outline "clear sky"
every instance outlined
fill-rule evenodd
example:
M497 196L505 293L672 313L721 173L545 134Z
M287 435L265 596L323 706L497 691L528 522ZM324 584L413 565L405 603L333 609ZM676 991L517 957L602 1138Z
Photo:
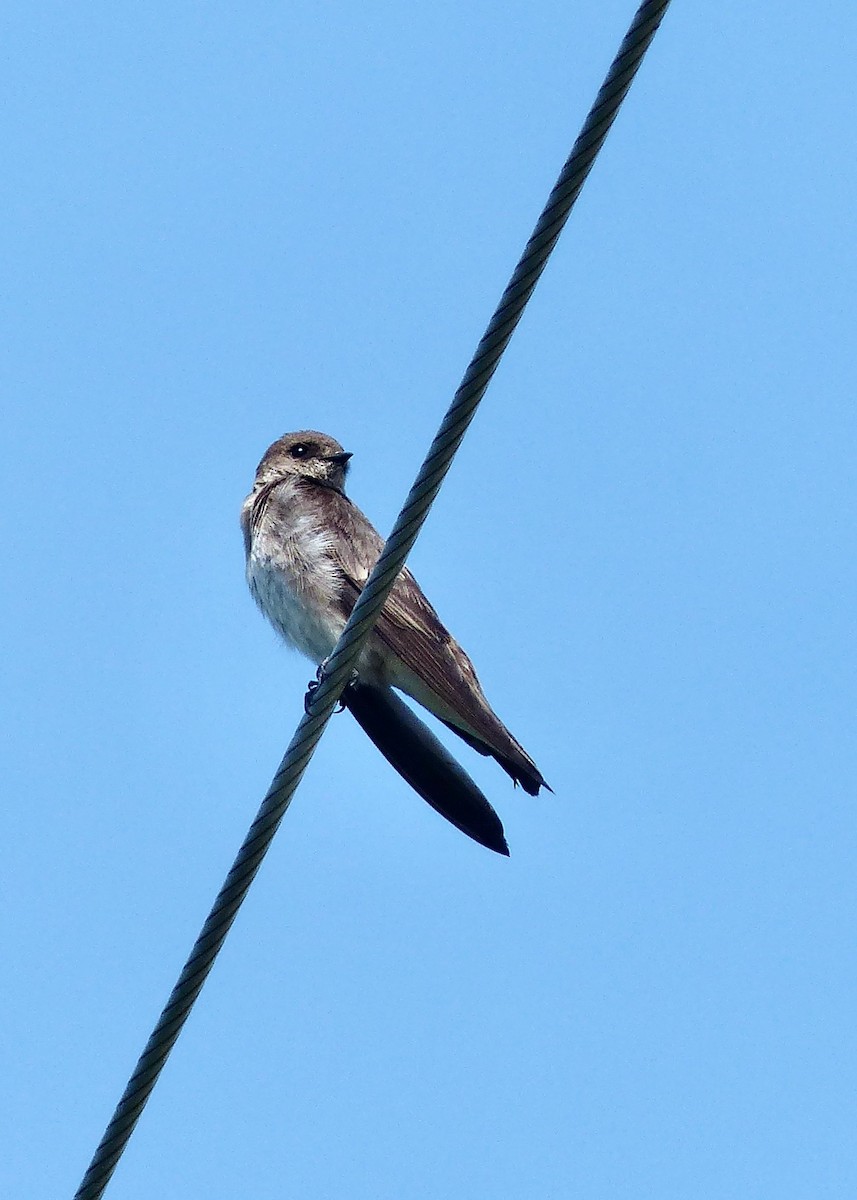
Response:
M489 697L556 790L534 801L464 745L456 751L502 814L513 855L508 862L467 840L412 794L345 714L334 719L108 1190L109 1199L506 1200L816 1200L857 1196L855 519L856 9L852 0L818 6L673 4L410 561L417 577L475 663ZM618 0L539 4L20 3L5 5L2 197L4 648L0 1195L48 1200L72 1195L301 713L310 665L279 645L247 595L237 513L264 448L285 430L318 427L355 452L349 492L386 533L634 10Z

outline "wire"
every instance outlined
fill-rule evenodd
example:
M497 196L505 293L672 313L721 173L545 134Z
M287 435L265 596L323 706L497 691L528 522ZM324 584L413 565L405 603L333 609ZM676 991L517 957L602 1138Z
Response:
M275 834L381 608L419 532L471 420L539 278L644 55L669 4L669 0L649 0L640 6L508 285L456 393L378 561L355 606L259 810L91 1162L74 1200L98 1200L105 1188Z

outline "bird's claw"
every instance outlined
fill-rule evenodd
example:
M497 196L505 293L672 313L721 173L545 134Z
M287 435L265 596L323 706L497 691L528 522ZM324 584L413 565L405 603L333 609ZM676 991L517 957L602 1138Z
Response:
M304 699L305 712L309 714L314 695L325 677L328 659L324 659L317 669L314 680L309 681ZM343 690L343 695L345 690L357 681L358 675L356 670L352 670L350 679ZM346 708L341 696L334 709L334 713L342 712Z

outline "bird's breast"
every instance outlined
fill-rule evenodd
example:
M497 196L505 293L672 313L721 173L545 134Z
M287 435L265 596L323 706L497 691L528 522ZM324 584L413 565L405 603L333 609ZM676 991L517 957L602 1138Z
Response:
M321 526L316 514L295 503L283 503L297 497L278 496L278 505L269 507L248 538L247 557L247 578L251 593L262 611L286 642L318 664L330 654L344 625L341 603L341 577L331 550L331 534Z
M286 642L317 664L331 653L344 622L337 618L334 608L319 597L306 594L305 590L296 588L294 582L280 566L269 559L261 558L251 552L247 564L247 578L251 593L264 614Z

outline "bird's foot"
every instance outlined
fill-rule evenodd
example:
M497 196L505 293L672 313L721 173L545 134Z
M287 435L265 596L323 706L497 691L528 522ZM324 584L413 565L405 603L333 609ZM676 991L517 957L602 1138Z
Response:
M325 678L328 661L326 657L317 668L315 678L308 683L304 701L305 713L309 713L315 693ZM357 682L358 675L356 670L352 670L350 679L346 685L346 688ZM344 711L345 705L340 697L334 710L335 714Z
M328 660L324 659L317 668L315 678L308 683L304 701L305 712L309 714L311 704L315 693L321 684L324 678L324 673Z

